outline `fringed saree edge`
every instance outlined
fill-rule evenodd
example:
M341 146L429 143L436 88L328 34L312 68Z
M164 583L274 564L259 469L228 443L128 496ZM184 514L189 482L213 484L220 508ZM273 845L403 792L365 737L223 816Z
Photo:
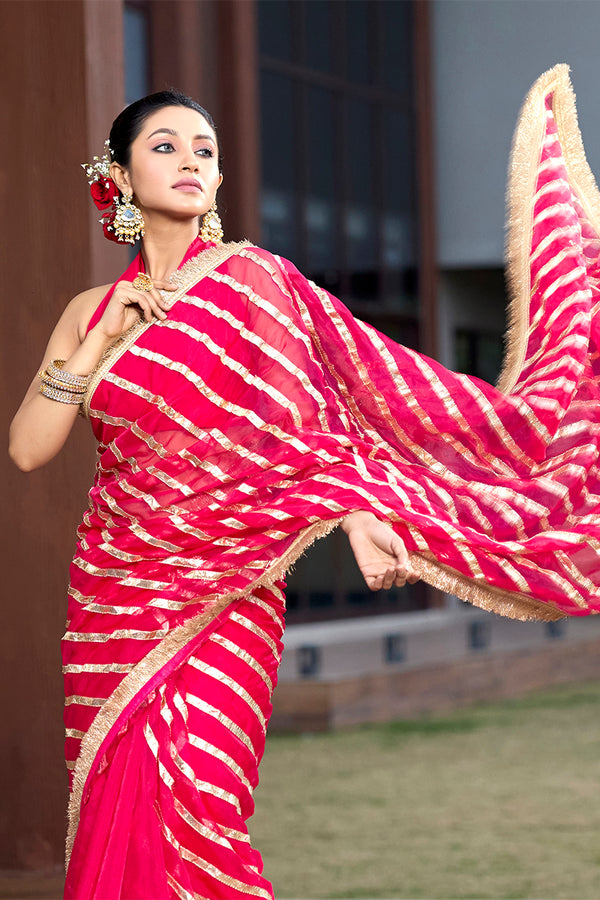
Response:
M138 663L132 671L126 676L100 709L82 741L80 753L75 765L72 790L69 802L65 862L67 871L79 824L82 799L95 761L109 738L112 730L118 725L121 716L156 675L179 653L231 605L261 587L267 587L278 581L312 543L325 536L339 525L341 518L309 525L299 533L286 552L242 592L234 592L214 600L208 609L172 631Z
M486 583L480 584L435 560L426 558L417 553L409 553L412 567L423 581L447 593L453 594L460 599L489 612L500 614L505 617L523 621L557 621L567 615L556 607L525 595L496 588Z
M512 391L518 379L525 357L529 332L530 272L529 257L531 248L533 209L535 197L535 183L545 130L546 100L549 93L553 93L552 106L569 181L593 226L600 232L600 195L592 172L587 161L578 122L574 92L569 77L569 65L558 64L540 76L531 89L523 105L514 137L509 168L507 199L508 214L507 223L506 268L510 295L509 322L506 338L506 353L502 371L497 384L498 389L506 393Z
M497 386L500 391L508 393L514 388L525 359L528 337L530 294L530 273L529 258L531 246L535 189L539 160L545 132L545 101L549 92L555 90L553 103L557 104L557 92L562 88L572 92L569 76L569 67L565 64L559 64L542 75L531 88L522 106L513 139L508 172L506 240L506 274L510 298L505 355Z

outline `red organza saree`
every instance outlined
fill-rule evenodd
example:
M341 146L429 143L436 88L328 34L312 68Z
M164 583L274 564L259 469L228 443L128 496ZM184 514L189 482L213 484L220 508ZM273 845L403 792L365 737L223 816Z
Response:
M68 629L63 642L66 693L67 759L72 776L66 897L73 898L271 898L272 892L243 824L250 814L281 647L284 571L310 542L330 531L348 511L364 508L391 522L406 543L421 577L483 607L514 617L555 618L600 610L598 442L598 241L596 192L580 146L566 67L558 67L538 81L524 109L513 160L511 270L516 293L511 342L501 392L397 345L351 316L338 301L306 280L291 264L251 245L192 245L180 269L174 302L167 320L134 326L109 352L94 375L85 406L99 443L97 473L72 566ZM137 259L124 276L131 279L142 265Z

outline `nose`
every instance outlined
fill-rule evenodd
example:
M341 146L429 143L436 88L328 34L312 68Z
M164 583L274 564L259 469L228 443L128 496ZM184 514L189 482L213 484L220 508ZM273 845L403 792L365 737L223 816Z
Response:
M195 172L199 171L199 163L198 159L194 153L190 150L185 152L178 168L182 171Z

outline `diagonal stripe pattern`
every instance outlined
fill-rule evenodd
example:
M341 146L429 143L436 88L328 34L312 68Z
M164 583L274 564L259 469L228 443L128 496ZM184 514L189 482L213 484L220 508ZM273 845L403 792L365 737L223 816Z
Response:
M92 380L85 406L99 444L97 470L71 570L69 617L63 647L67 763L72 781L67 897L273 897L246 831L279 660L284 605L281 576L303 549L352 510L365 509L390 522L407 545L421 577L485 608L522 619L583 615L600 611L599 351L599 203L585 178L585 159L569 137L576 125L567 75L560 67L533 87L518 133L512 231L516 312L503 391L440 366L357 321L339 301L304 278L290 263L251 245L191 248L179 274L180 288L167 320L141 324L114 346Z

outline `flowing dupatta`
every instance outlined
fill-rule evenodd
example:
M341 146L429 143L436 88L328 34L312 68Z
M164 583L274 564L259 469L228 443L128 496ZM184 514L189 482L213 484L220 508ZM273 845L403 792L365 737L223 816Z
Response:
M84 407L99 440L98 468L72 569L68 631L63 645L67 686L67 757L74 772L68 846L73 870L82 866L77 833L101 774L116 760L121 738L147 706L150 716L157 696L210 641L231 642L223 630L253 596L268 607L270 591L301 552L353 510L366 508L390 523L407 544L414 566L423 579L478 605L512 617L550 619L599 611L598 390L599 201L580 141L567 66L558 66L539 79L525 103L515 141L510 192L510 270L514 294L509 351L499 390L476 379L448 371L435 362L398 345L352 317L342 303L307 280L290 263L249 244L192 247L178 273L178 290L167 320L135 325L108 353L92 379ZM237 656L255 658L240 644ZM238 897L236 887L217 896ZM258 886L249 893L270 897ZM268 697L259 714L268 716Z

